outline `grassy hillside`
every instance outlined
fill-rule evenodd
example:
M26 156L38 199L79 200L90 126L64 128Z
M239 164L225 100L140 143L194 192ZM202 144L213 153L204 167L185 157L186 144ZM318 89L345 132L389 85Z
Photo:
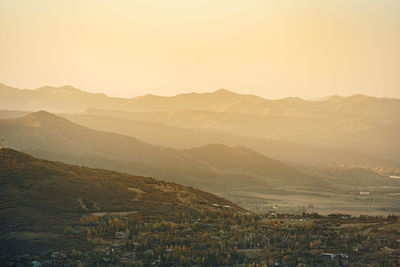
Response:
M48 161L35 158L27 154L10 149L0 149L0 201L0 226L1 246L2 250L19 249L15 247L21 240L17 238L18 233L43 232L56 234L62 232L66 224L80 218L83 214L105 212L127 212L151 215L152 214L162 214L171 215L181 213L194 214L203 209L213 210L212 204L228 205L237 210L243 210L231 202L206 192L176 184L145 177L141 177L105 170L69 165L59 162Z

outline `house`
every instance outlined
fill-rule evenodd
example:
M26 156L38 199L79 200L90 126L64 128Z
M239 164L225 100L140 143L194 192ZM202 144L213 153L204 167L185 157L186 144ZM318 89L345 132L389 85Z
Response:
M348 259L348 255L342 254L325 253L323 253L321 254L321 255L323 258L327 258L332 259L337 258Z
M323 253L320 255L324 258L326 258L333 259L335 256L335 254L329 253Z

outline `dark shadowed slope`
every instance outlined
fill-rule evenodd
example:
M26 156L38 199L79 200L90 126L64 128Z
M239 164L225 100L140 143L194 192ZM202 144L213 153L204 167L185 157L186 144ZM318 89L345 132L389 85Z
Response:
M10 149L0 149L0 242L2 254L9 250L28 249L32 250L36 249L18 238L19 234L39 233L54 234L61 233L66 225L72 222L77 222L83 214L98 212L137 212L141 214L173 214L179 212L196 213L203 209L213 209L212 204L228 205L236 209L241 210L238 206L226 200L211 194L196 189L154 179L129 175L101 169L94 169L38 159L26 154Z

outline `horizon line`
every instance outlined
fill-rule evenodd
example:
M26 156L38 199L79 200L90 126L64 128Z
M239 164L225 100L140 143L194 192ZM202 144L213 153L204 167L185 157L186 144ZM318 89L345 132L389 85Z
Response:
M201 91L203 92L190 91L172 95L162 95L150 93L129 97L113 96L103 92L97 92L87 91L76 86L70 84L60 85L62 86L45 85L35 88L21 88L10 85L0 82L0 86L4 86L18 90L23 90L36 91L47 87L57 89L61 89L67 87L80 91L84 93L95 95L103 95L109 98L129 99L133 99L148 96L162 97L167 98L171 98L183 95L198 94L196 95L209 94L214 94L220 92L224 92L244 96L252 96L260 98L264 100L270 100L272 101L288 99L300 99L304 101L314 102L325 101L333 97L348 98L356 96L364 96L372 98L383 99L391 99L400 100L400 97L384 96L376 96L358 93L354 93L346 96L338 94L326 95L317 97L307 98L299 96L288 96L277 98L268 98L254 94L250 94L240 93L222 87L218 89L211 91Z

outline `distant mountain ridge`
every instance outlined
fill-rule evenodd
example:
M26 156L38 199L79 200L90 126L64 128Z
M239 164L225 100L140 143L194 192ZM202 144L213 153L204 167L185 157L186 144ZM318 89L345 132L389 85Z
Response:
M34 90L24 89L19 89L0 84L0 105L1 109L31 111L46 110L54 112L76 112L81 111L86 108L92 106L107 108L113 108L126 102L125 99L109 97L104 94L98 94L85 92L79 89L69 86L56 87L46 86Z
M89 93L71 86L55 87L47 86L32 90L25 89L23 90L0 84L0 109L21 110L35 111L40 110L47 110L53 112L80 112L87 108L114 109L137 112L183 110L195 110L225 112L234 112L250 114L269 115L311 116L330 114L334 111L339 116L366 113L370 116L380 116L390 114L392 109L399 111L400 99L381 98L359 95L354 95L347 97L335 97L320 101L309 101L299 98L290 97L276 100L269 100L253 95L242 95L223 89L208 93L187 93L169 97L152 95L150 94L133 98L123 98L109 97L101 93ZM368 108L360 109L360 105Z

